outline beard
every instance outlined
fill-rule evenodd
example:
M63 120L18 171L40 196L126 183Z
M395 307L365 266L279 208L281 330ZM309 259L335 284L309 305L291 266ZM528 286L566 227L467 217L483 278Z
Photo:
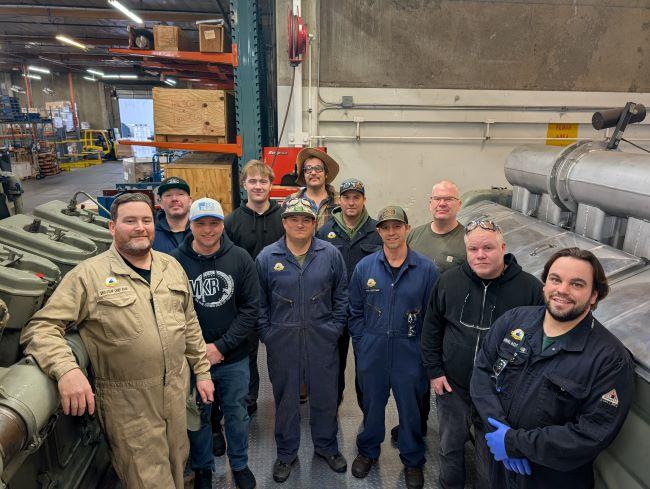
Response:
M147 255L150 251L152 246L152 242L147 235L147 244L141 243L136 244L133 240L129 240L123 243L120 243L119 249L123 251L126 254L133 256L142 256Z
M553 319L560 322L569 322L574 320L578 318L588 310L590 306L589 302L578 304L574 302L573 307L565 311L560 312L555 309L552 304L552 296L548 297L544 297L547 310Z

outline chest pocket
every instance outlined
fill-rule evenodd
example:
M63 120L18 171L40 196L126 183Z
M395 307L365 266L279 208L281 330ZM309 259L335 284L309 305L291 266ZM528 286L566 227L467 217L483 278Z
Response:
M381 249L381 245L371 244L361 244L360 248L364 253L368 255L380 250Z
M294 317L295 305L294 300L285 297L272 290L272 296L271 300L272 304L272 322L281 323L294 321Z
M136 305L137 297L135 294L121 294L96 299L100 321L105 335L107 339L118 342L136 339L142 332L144 326Z
M588 394L588 389L583 385L577 383L573 380L564 377L555 372L543 372L543 379L542 394L540 401L537 405L542 423L550 425L559 424L563 424L574 418L579 411L581 405Z
M517 387L522 371L525 367L530 351L528 343L525 341L521 347L526 349L525 353L511 345L502 340L497 349L498 354L497 361L492 367L492 375L495 380L495 386L498 392L504 399L508 399L512 398L514 392ZM500 365L501 360L505 360L505 364Z
M189 291L186 284L182 283L169 283L167 285L170 295L169 308L169 312L176 321L184 325L186 321L185 312L185 306L186 300L189 295Z

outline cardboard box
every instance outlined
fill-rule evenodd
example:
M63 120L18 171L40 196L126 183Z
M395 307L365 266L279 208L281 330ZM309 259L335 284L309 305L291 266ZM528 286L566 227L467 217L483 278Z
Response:
M209 53L219 53L224 52L224 28L220 25L198 24L199 42L199 48L200 52Z
M123 170L125 183L136 183L150 179L153 173L152 162L150 158L137 158L131 157L123 159Z
M159 135L198 136L227 137L226 95L224 91L218 90L183 89L168 89L156 87L152 88L153 100L154 122L154 134Z
M155 50L160 51L184 51L190 49L190 44L187 38L179 27L177 26L154 25L153 30L154 42Z

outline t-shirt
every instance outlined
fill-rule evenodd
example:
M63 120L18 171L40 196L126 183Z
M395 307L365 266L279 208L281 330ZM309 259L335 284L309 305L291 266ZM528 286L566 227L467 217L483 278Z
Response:
M150 283L151 279L151 270L149 269L144 269L137 267L123 257L122 257L127 265L133 270L137 273L148 283Z
M543 335L542 348L542 352L552 345L560 339L569 333L570 331L568 332L557 336L551 337L547 336L544 332Z
M451 231L445 234L440 234L434 233L431 229L431 222L412 229L407 238L407 243L410 248L428 257L433 260L439 271L441 273L454 266L461 265L466 259L466 250L464 240L465 229L460 223Z
M298 262L301 268L304 266L304 263L307 253L306 251L304 254L298 255L293 255L294 257Z

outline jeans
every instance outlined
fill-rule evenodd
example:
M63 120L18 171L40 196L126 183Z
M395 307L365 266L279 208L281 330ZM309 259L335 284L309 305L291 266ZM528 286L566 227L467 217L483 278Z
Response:
M468 393L462 392L462 388L452 384L452 392L446 392L442 395L436 395L436 401L439 425L439 434L440 438L439 455L440 474L438 488L443 489L463 489L465 485L465 444L470 436L470 427L474 424L475 436L476 488L487 488L487 475L490 456L485 439L485 434L478 414L472 404Z
M248 357L230 364L214 366L210 369L215 388L215 401L221 409L224 419L224 428L227 445L227 454L232 470L241 470L248 466L248 450L249 418L246 407L246 397L248 393L249 381L249 370ZM201 428L197 431L187 431L190 442L190 461L193 471L214 469L214 461L212 441L211 416L212 404L201 404Z

